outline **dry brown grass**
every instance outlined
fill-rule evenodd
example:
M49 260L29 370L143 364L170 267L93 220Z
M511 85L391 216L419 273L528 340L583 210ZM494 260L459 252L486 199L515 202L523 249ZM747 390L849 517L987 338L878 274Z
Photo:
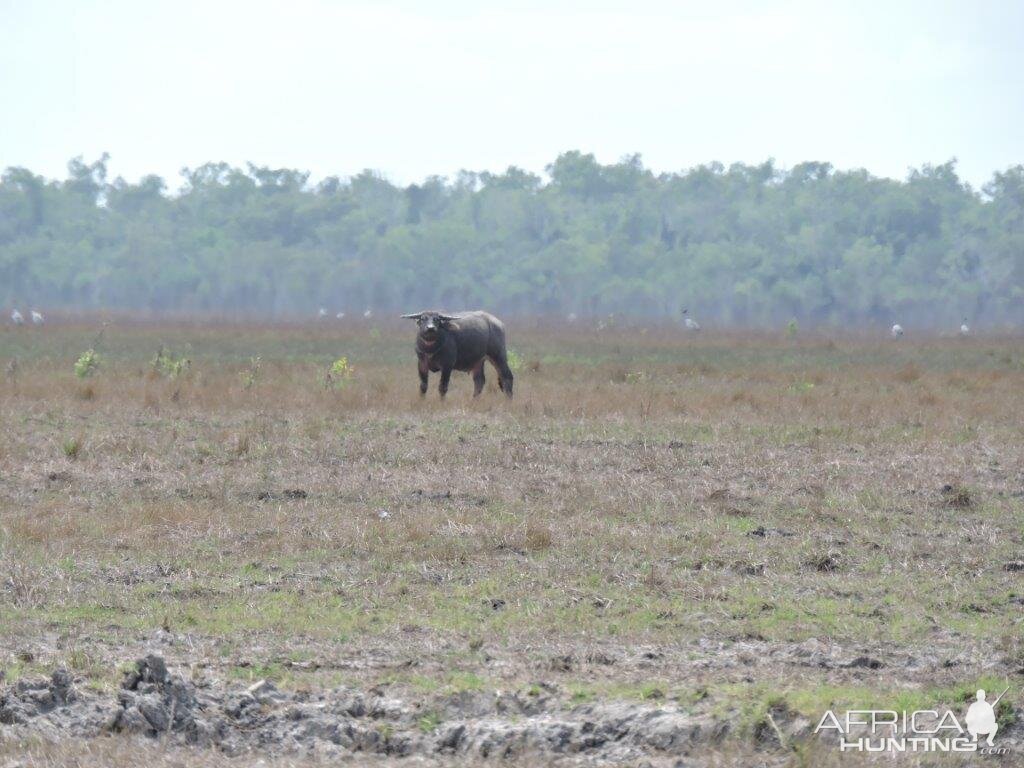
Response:
M468 376L457 375L447 402L419 398L408 328L116 324L105 332L98 375L83 385L70 366L98 331L84 322L0 335L0 365L17 370L0 383L0 610L11 618L0 626L0 662L14 673L71 661L68 647L86 651L90 667L117 669L164 623L182 639L167 652L179 662L233 676L256 665L283 684L449 685L453 670L491 686L530 685L541 675L594 696L634 695L649 683L672 697L712 689L705 706L734 707L760 685L810 707L831 696L852 702L895 690L929 694L988 675L1017 680L1024 660L1019 641L1020 574L1003 566L1021 559L1024 480L1024 349L1017 339L928 340L896 344L853 338L785 340L744 334L683 336L665 329L594 331L513 327L512 343L525 361L512 403L497 393L491 370L486 395L473 401ZM160 344L189 355L194 365L179 379L154 376L148 362ZM323 387L323 370L342 354L356 367L353 382L338 390ZM617 661L551 671L549 656L584 658L594 648ZM886 678L842 664L865 653L884 659ZM834 649L831 667L806 661L808 642ZM332 673L306 674L289 665L310 658ZM254 385L242 378L256 355L262 360ZM16 661L18 649L31 651L32 664Z

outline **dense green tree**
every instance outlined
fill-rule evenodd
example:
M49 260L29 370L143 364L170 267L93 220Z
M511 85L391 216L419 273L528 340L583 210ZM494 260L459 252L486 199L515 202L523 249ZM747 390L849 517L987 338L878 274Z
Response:
M349 179L329 177L313 187L306 172L249 165L243 169L216 162L182 171L182 189L172 194L161 177L108 181L108 156L91 163L73 158L64 181L50 181L22 168L8 168L0 178L0 302L49 308L103 308L312 315L321 306L358 315L368 306L380 311L481 306L509 312L593 315L615 313L678 319L684 307L706 323L783 324L793 317L815 323L915 323L949 327L967 315L973 325L1024 324L1024 166L996 173L980 193L959 179L954 162L912 170L904 182L872 177L863 170L837 171L827 162L806 162L784 172L771 161L757 165L712 163L679 173L653 175L635 155L609 166L575 150L559 156L547 169L548 181L513 166L501 174L462 172L452 181L434 176L402 188L369 170Z

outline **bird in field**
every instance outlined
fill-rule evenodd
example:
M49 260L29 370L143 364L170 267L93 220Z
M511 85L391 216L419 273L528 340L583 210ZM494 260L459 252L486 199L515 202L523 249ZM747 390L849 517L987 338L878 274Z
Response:
M368 308L364 311L363 316L366 320L371 318L373 313L371 309Z
M324 307L320 307L317 314L318 314L318 318L322 318L320 319L326 318L328 314L326 309Z
M44 317L41 313L36 310L31 310L30 312L31 320L34 325L43 325L45 321Z
M24 324L24 318L20 312L16 309L13 309L10 318L12 323L19 326Z
M345 315L345 312L341 311L343 312L338 312L336 315L336 319L340 320L344 319Z
M961 336L970 336L970 328L967 322L966 316L963 320L959 330Z
M684 316L684 324L687 329L691 331L701 331L701 326L695 320L688 315L688 309L685 308L681 311Z
M890 333L893 338L901 338L904 334L904 330L900 324L894 324L891 329Z

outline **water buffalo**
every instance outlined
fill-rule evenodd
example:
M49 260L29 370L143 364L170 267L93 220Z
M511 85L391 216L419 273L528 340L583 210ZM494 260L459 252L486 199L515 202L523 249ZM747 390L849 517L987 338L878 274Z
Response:
M450 314L433 311L425 311L401 316L418 322L416 349L418 358L421 396L427 393L429 372L441 372L439 392L442 399L448 390L451 371L456 370L472 373L474 384L474 398L480 394L485 384L484 363L488 358L499 373L499 386L510 399L513 394L513 374L508 365L504 325L499 319L484 311L474 311Z

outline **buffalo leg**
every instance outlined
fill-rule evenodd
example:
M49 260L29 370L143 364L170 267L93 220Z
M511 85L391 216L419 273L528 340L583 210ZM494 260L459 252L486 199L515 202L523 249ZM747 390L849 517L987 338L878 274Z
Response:
M444 398L448 390L452 369L453 368L442 368L439 386L439 393L441 398Z
M480 396L485 384L484 361L482 358L479 363L472 369L472 374L474 385L474 397Z
M426 395L428 387L429 368L423 361L419 365L418 369L420 381L420 391L421 397Z
M514 377L512 372L508 365L506 357L503 353L502 355L496 355L490 358L499 375L499 386L509 399L513 397L513 385Z

